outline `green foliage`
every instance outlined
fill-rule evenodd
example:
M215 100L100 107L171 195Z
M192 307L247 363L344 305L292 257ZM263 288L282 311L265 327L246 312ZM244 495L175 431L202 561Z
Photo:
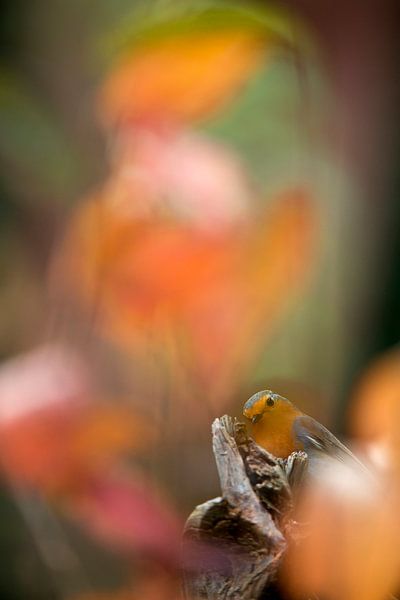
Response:
M77 160L56 120L52 118L50 113L16 77L7 73L0 73L0 154L7 167L7 171L3 174L8 181L13 178L24 177L27 182L47 192L64 195L71 189L79 171Z
M103 49L107 55L112 56L128 50L138 44L153 43L161 39L178 35L188 35L198 32L233 29L248 30L270 42L287 46L295 45L294 30L297 38L302 27L293 28L293 18L271 4L261 6L253 3L214 1L201 1L186 3L179 2L163 4L157 11L151 10L148 4L137 6L132 14L125 15L122 21L117 24L114 31L107 36ZM306 36L302 31L301 36Z

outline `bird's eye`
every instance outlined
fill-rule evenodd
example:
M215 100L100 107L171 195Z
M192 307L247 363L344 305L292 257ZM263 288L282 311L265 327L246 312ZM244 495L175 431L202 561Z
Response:
M267 405L271 407L274 406L274 400L272 398L268 398L266 402Z

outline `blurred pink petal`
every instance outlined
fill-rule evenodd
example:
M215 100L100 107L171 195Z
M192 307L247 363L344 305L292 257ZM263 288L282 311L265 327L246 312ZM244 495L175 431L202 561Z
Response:
M170 130L153 130L141 128L129 131L120 137L119 150L117 157L117 172L125 184L132 188L130 196L131 207L124 207L129 211L141 211L145 214L154 210L169 213L176 218L188 221L201 228L216 229L230 225L244 218L248 212L251 190L242 165L237 157L226 148L198 135Z
M66 477L71 465L68 442L75 423L83 408L88 404L90 392L87 373L77 356L65 348L55 345L43 347L24 356L12 360L5 364L0 371L0 447L1 465L9 477L17 482L36 486L47 490Z
M149 485L127 477L114 475L103 475L87 485L81 495L77 495L68 507L71 512L90 533L112 547L129 552L139 552L160 559L168 564L176 565L178 560L182 525L165 499L159 499Z
M40 410L59 409L68 405L80 405L89 392L88 374L76 355L64 347L55 345L48 345L9 361L0 368L0 428L4 425Z

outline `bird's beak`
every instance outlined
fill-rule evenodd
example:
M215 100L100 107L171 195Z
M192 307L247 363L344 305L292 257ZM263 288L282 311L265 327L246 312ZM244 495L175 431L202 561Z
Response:
M260 414L258 414L252 417L251 420L252 424L254 424L260 421L263 415L261 412Z

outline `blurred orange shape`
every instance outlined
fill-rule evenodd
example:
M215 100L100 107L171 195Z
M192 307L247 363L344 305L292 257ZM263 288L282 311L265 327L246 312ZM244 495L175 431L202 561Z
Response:
M104 473L85 487L80 494L75 496L67 507L71 515L78 519L84 528L104 543L120 551L139 552L142 558L152 557L176 568L179 560L179 551L182 525L165 498L161 499L148 483L129 477L116 474L111 475Z
M164 310L181 314L192 307L212 303L212 298L217 298L217 306L220 310L225 300L228 311L235 292L245 302L251 302L250 313L259 317L261 312L269 313L285 304L291 294L302 282L311 265L316 238L316 223L314 205L306 192L290 191L278 197L274 207L263 214L257 223L248 224L239 230L226 229L210 232L156 215L149 219L143 219L120 210L113 197L102 195L83 204L73 222L61 254L61 263L56 263L60 277L71 279L77 292L81 291L89 302L97 305L98 310L108 313L108 318L126 320L128 311L137 322Z
M135 47L130 54L124 56L109 74L100 93L100 111L105 123L116 124L127 121L146 122L188 122L208 116L233 97L260 64L265 54L265 44L254 31L237 29L223 29L216 31L195 32L157 40Z
M36 413L14 422L5 428L1 428L1 439L0 443L2 467L10 479L17 483L36 487L44 491L48 491L57 487L69 476L71 465L68 443L74 423L74 415L67 410L51 410L45 413Z
M168 310L182 310L185 303L198 293L204 294L209 285L224 274L235 234L240 238L237 228L245 223L248 216L250 191L245 177L235 157L228 151L199 137L168 132L158 133L140 130L136 135L128 134L120 144L120 151L113 174L101 190L79 208L70 228L63 248L53 267L54 281L65 291L64 280L68 280L93 310L99 312L104 322L131 321L133 325Z
M354 432L366 440L373 441L387 441L396 437L400 440L400 435L398 431L398 424L400 417L400 351L396 349L388 352L373 362L363 375L355 390L352 408L352 419Z
M69 409L35 412L2 428L0 445L3 467L9 478L16 482L35 487L48 494L59 493L65 494L74 493L75 488L79 488L94 473L113 466L118 458L130 453L149 449L152 438L151 427L130 410L116 406L105 407L94 403L91 407L83 407L79 410Z
M97 317L97 325L121 342L133 347L151 336L152 343L160 344L165 351L165 334L172 338L179 363L205 382L214 383L213 396L229 392L229 380L238 376L258 349L265 336L299 290L304 286L314 261L317 238L317 221L313 202L306 191L292 190L279 195L271 207L260 212L257 218L249 218L237 226L208 229L164 215L162 209L146 217L130 213L126 206L129 198L134 206L135 196L102 195L83 204L73 222L57 266L56 277L61 290L67 285Z
M146 223L132 217L124 211L119 210L120 189L106 187L97 196L84 202L79 208L68 231L60 252L55 258L52 265L51 274L52 281L63 294L69 289L69 283L73 285L73 290L78 292L92 309L95 305L101 312L103 305L103 295L116 264L124 256L124 252L136 243L138 235L141 231L146 229ZM122 199L126 199L125 192Z
M312 594L330 600L383 600L387 598L398 582L399 556L399 542L398 499L393 489L382 480L375 481L337 461L331 461L321 473L319 479L314 479L303 495L296 519L303 524L303 539L294 545L286 565L288 586L294 597L299 598Z
M364 444L366 453L371 461L387 480L391 495L397 497L397 504L393 512L395 512L397 529L393 527L394 532L399 530L398 508L400 504L400 432L399 428L400 412L400 350L396 347L374 361L361 378L360 383L356 387L351 408L352 426L354 433L360 437ZM397 550L400 554L400 543Z
M139 319L147 316L151 318L184 316L190 310L197 298L209 292L218 277L227 275L227 263L230 257L229 250L232 246L232 238L228 236L207 236L178 225L154 224L152 228L142 234L136 246L131 248L131 252L127 251L115 268L110 294L114 291L114 305L131 312L133 311ZM118 318L118 312L114 311L114 319Z
M196 294L203 293L211 285L216 276L223 274L232 241L231 235L218 236L208 235L179 224L167 223L155 219L152 223L138 221L115 213L113 206L105 202L95 200L83 207L83 211L78 216L77 228L72 230L60 263L56 265L59 275L63 274L62 288L67 277L72 284L74 291L81 295L89 308L96 307L101 322L106 328L117 329L122 337L128 340L138 334L144 324L150 327L161 323L189 307Z
M318 227L314 204L308 192L300 189L285 192L278 196L271 207L265 211L251 228L246 228L242 240L236 239L236 248L231 252L232 268L227 279L217 278L213 289L207 291L202 309L193 318L192 325L195 330L195 342L204 369L214 381L227 388L229 380L237 377L255 355L266 337L293 300L294 296L305 286L315 261Z
M148 450L154 436L154 431L150 424L140 417L130 408L126 406L120 406L116 403L107 405L103 405L94 403L90 408L85 410L76 424L71 439L71 461L76 461L88 465L93 469L115 460L116 456L136 450Z
M0 457L2 468L10 479L21 484L33 486L46 493L65 492L83 483L92 473L111 464L122 454L147 447L152 434L150 426L129 409L117 404L104 405L93 401L93 392L89 389L88 376L77 357L61 348L49 346L12 361L1 368L0 377Z
M285 191L275 197L273 205L261 215L258 224L250 234L245 250L242 266L248 305L253 308L249 313L249 327L254 328L260 322L270 326L293 299L294 294L300 291L306 283L315 262L318 245L318 222L315 203L307 190L299 188Z
M345 465L338 464L322 473L320 479L310 486L303 499L298 519L306 523L309 534L295 550L290 565L292 588L300 592L320 594L328 600L381 600L389 597L399 584L400 552L400 523L398 515L400 499L400 437L398 424L400 415L400 352L396 349L387 353L372 363L363 375L355 390L351 411L353 432L366 443L366 449L376 468L375 482L361 479L345 472Z
M75 355L60 347L56 346L48 346L21 357L11 360L2 367L0 374L0 446L1 464L9 477L21 482L44 487L66 470L69 465L68 451L65 442L77 417L89 398L89 389L87 373Z
M249 243L247 251L250 265L249 271L250 283L257 280L263 280L268 284L264 287L270 299L279 303L282 299L279 294L270 294L277 284L280 291L289 290L296 287L303 279L309 268L316 246L317 222L314 203L309 192L301 188L284 191L276 196L274 204L270 210L265 212L260 221L259 226Z

